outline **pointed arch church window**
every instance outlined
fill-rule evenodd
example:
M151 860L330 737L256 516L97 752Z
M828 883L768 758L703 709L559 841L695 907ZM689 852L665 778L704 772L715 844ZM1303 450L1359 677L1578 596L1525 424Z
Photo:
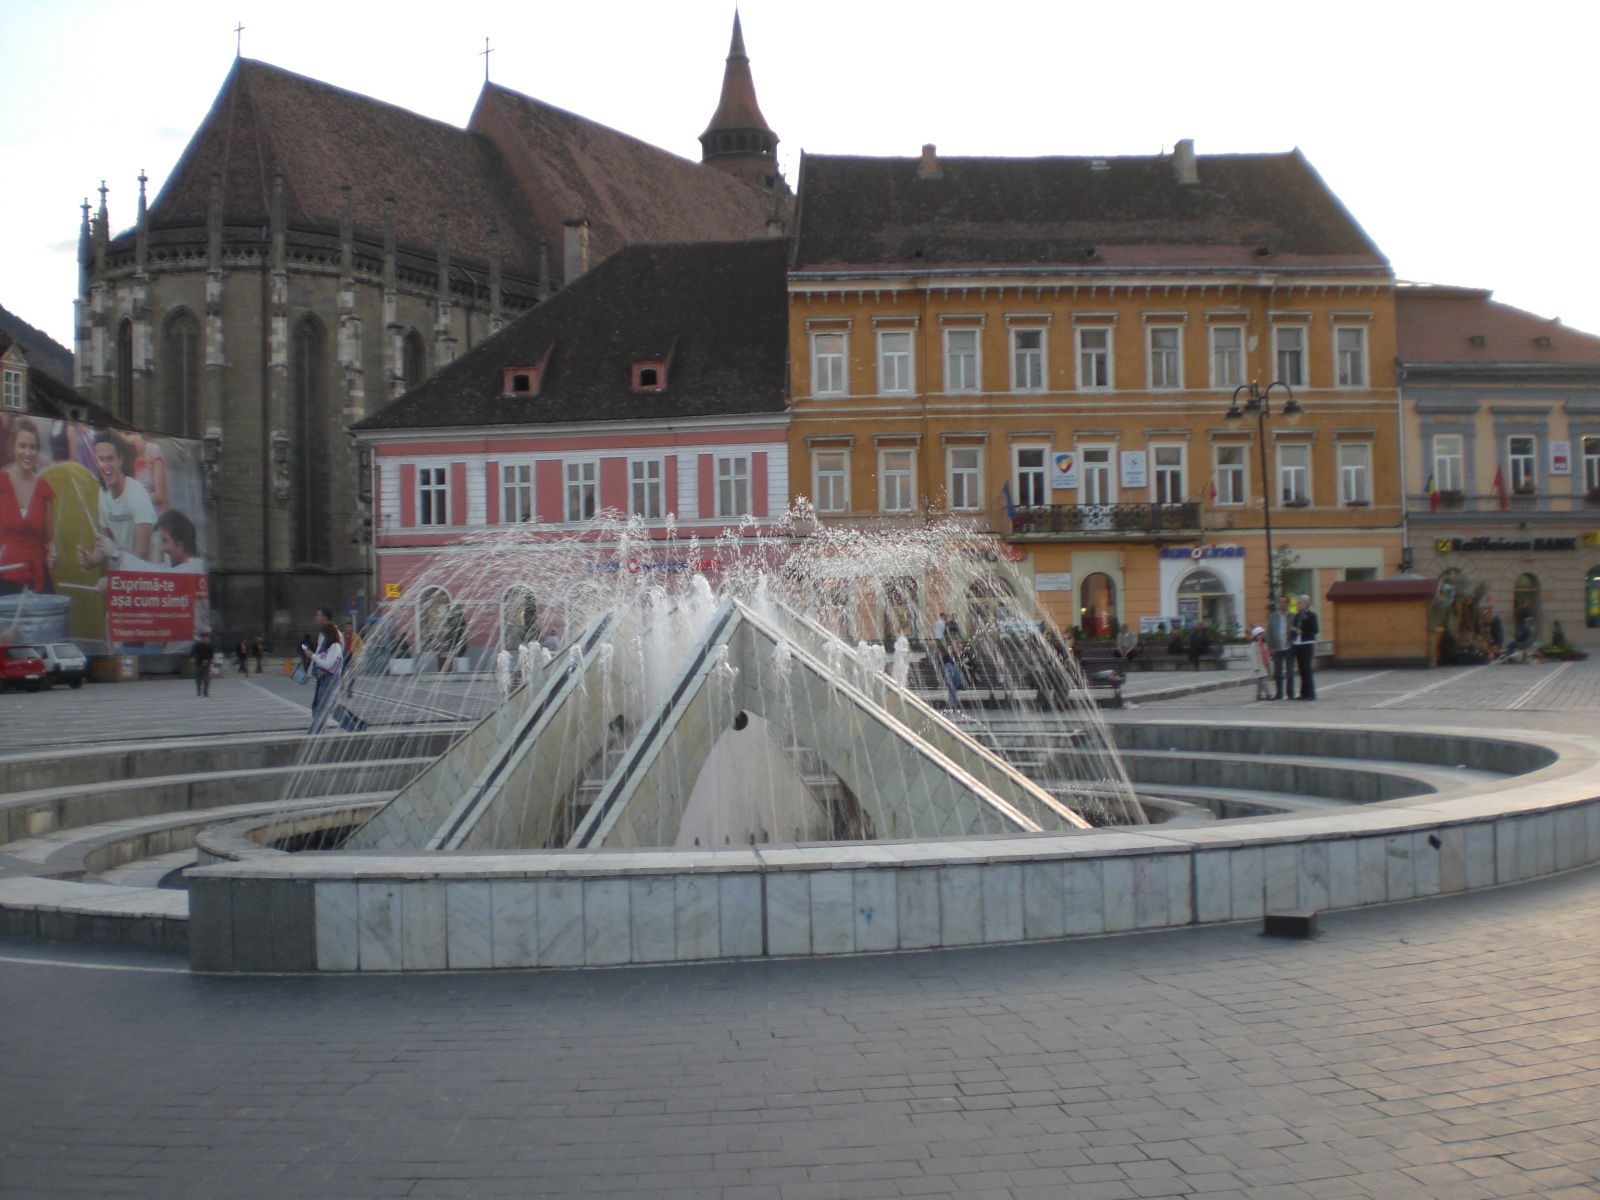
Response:
M331 501L332 433L327 419L325 381L326 333L315 316L307 315L294 326L290 344L291 426L295 449L292 455L293 477L290 504L293 515L293 550L296 563L327 565L331 560L331 528L334 518Z
M124 318L117 330L115 383L116 389L116 409L118 416L127 421L133 421L133 337L132 322Z
M197 437L200 432L200 325L191 313L181 310L169 319L164 336L162 374L164 389L161 429L178 436Z

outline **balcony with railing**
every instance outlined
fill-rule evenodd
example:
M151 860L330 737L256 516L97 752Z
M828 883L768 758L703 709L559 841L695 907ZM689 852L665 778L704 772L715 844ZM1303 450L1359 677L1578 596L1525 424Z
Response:
M1198 540L1201 535L1201 504L1192 501L1168 504L1136 503L1097 505L1054 505L1018 507L1007 514L1001 528L1009 530L1009 539L1015 541L1109 541L1150 540L1173 541Z

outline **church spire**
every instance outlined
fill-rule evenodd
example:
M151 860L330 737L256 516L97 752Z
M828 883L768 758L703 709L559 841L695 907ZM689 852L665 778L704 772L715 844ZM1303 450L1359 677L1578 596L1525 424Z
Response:
M767 124L757 102L749 60L745 51L740 18L736 10L719 104L705 132L700 135L702 161L745 181L766 188L775 188L778 182L776 148L779 139Z

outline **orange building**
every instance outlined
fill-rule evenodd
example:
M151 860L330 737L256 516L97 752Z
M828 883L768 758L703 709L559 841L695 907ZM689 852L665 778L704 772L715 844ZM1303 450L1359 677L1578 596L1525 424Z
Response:
M916 159L807 156L801 166L795 252L789 279L793 491L809 496L821 521L887 527L961 516L995 537L1025 569L1052 619L1090 634L1206 621L1222 633L1260 621L1269 601L1263 478L1272 492L1270 519L1280 586L1317 597L1336 581L1382 578L1399 567L1401 506L1393 275L1388 263L1300 154L1199 156L1183 141L1172 155L1118 158L940 159L931 145ZM1238 387L1272 382L1270 415L1229 418ZM1291 394L1301 411L1294 419L1280 411Z

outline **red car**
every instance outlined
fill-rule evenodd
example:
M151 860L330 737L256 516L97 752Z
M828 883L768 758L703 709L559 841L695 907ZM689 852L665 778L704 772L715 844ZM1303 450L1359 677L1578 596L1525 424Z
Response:
M25 687L30 691L37 691L44 685L46 674L46 665L39 648L29 645L7 645L0 648L0 686L8 687L18 685Z

